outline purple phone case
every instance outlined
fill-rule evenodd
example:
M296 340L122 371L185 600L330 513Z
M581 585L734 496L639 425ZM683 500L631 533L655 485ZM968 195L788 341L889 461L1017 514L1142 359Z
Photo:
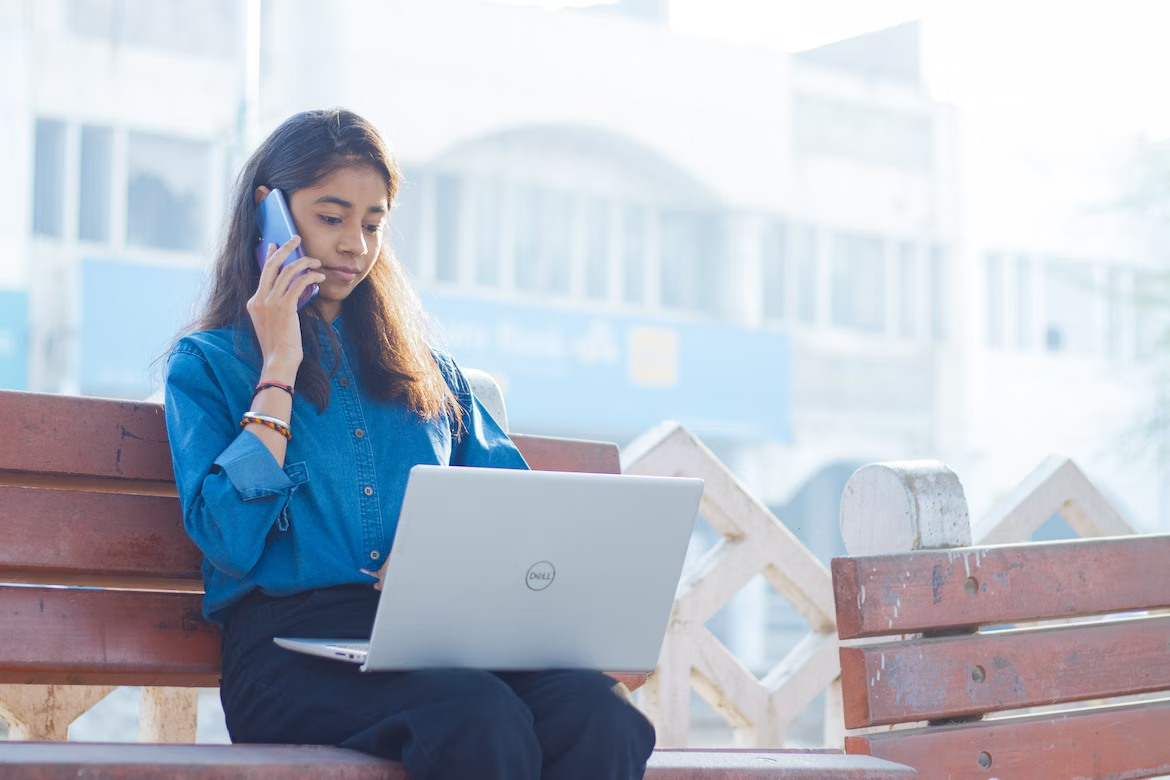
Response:
M279 189L272 189L268 195L262 200L257 209L257 223L262 236L256 251L256 256L259 267L263 270L267 257L267 246L274 243L278 248L288 242L296 233L296 228L282 193ZM319 286L315 283L305 289L298 300L298 311L302 308L319 293ZM298 246L282 264L282 268L306 255L302 247Z

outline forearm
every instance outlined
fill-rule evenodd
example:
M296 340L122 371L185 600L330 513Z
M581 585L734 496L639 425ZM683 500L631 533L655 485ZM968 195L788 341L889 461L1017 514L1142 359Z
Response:
M291 430L292 396L281 388L271 387L262 390L255 395L250 410L258 414L274 417L288 423ZM245 429L255 434L272 454L278 465L283 467L288 443L282 434L264 425L250 422ZM296 376L296 367L291 367L276 365L266 365L261 374L260 383L275 382L292 387Z

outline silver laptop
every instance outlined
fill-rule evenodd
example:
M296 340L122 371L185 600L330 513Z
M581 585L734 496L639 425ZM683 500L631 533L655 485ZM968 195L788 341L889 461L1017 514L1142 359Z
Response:
M416 465L411 471L370 641L276 638L275 643L292 650L360 664L363 671L396 671L438 667L478 668L496 671L580 668L616 672L651 672L656 666L703 488L703 480L691 479Z

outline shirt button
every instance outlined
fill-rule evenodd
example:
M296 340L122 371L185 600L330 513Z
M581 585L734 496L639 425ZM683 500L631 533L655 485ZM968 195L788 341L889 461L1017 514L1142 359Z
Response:
M348 377L340 377L339 384L343 387L348 387L350 383Z
M368 486L364 487L363 491L366 496L372 496L373 491L372 487Z
M374 560L378 560L380 556L379 557L379 552L376 550L374 550L370 552L370 558Z
M355 436L359 439L364 437L364 431L360 428L355 430Z

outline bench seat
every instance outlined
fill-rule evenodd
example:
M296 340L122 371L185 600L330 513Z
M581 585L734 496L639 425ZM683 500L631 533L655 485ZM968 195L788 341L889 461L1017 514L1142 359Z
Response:
M156 778L171 780L219 780L243 778L254 780L406 780L410 777L398 764L340 748L316 746L255 745L175 745L71 743L28 743L0 743L0 777L10 780L118 780ZM665 750L654 753L645 776L647 780L903 780L916 777L914 770L867 756L849 756L827 751L691 750Z

